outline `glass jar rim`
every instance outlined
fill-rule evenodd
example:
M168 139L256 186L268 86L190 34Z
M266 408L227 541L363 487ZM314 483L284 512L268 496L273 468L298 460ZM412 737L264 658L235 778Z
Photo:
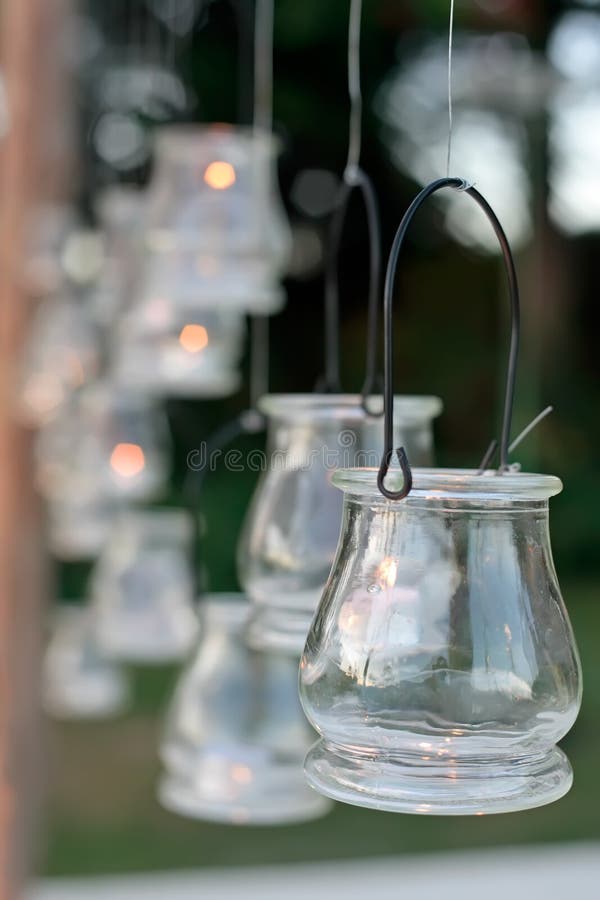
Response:
M188 124L163 125L156 129L155 150L157 155L169 159L198 163L198 147L209 140L220 141L231 141L245 146L249 149L253 147L277 157L282 149L282 141L271 132L247 126L224 123L217 123L202 125Z
M508 471L501 474L496 470L487 470L480 475L477 469L412 468L413 487L406 500L438 500L444 498L523 500L545 500L559 493L563 486L559 477L544 474ZM347 468L336 470L332 480L334 485L346 493L356 494L379 498L382 502L393 503L398 501L388 500L380 493L377 484L378 468ZM391 490L400 490L404 480L401 471L391 469L386 477L386 486Z
M346 421L350 419L359 420L367 419L380 420L383 434L383 420L381 414L383 408L383 399L381 395L369 395L367 402L370 409L379 409L381 412L370 415L362 408L362 395L356 394L290 393L292 394L268 394L261 397L257 404L259 411L268 416L292 422L330 419ZM396 395L394 399L394 417L397 422L422 422L438 416L442 410L442 400L436 396Z
M190 512L186 509L179 507L165 507L157 506L147 508L127 509L117 514L115 525L115 533L120 530L139 529L145 534L158 532L182 540L190 540L193 535L193 520Z

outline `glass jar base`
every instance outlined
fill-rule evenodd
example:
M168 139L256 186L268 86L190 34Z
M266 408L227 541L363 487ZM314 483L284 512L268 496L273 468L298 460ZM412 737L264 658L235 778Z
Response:
M305 774L309 784L324 795L341 802L391 812L437 815L477 815L512 812L541 806L557 800L566 794L572 785L573 777L571 766L565 754L556 746L543 756L500 759L496 762L472 760L441 764L427 763L417 757L412 760L388 757L380 759L352 753L320 740L310 750L305 761Z
M275 606L257 604L250 620L247 632L247 643L254 649L264 651L279 651L288 655L294 655L300 657L303 652L314 613L310 611L304 611Z
M236 799L218 799L205 796L195 788L192 780L169 773L161 779L158 789L158 797L162 806L171 812L190 818L235 825L268 826L292 824L316 819L326 815L332 807L331 801L308 787L305 783L298 786L297 790L292 790L278 796L268 796L268 791L253 791L254 797L235 796L239 791L239 786L235 785L232 793Z

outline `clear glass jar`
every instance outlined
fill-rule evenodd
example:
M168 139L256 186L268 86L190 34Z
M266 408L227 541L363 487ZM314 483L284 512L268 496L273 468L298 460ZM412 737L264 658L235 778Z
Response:
M101 364L100 348L96 329L82 300L68 294L44 297L35 312L24 347L18 389L17 411L21 422L32 427L39 427L52 420L75 390L89 383L99 375Z
M251 650L244 640L250 605L241 594L228 595L209 595L200 602L201 626L198 648L177 686L168 715L161 753L165 771L159 786L160 800L165 807L186 816L234 824L281 824L314 818L328 811L331 803L306 785L301 760L315 738L302 713L297 692L297 658Z
M333 473L340 466L377 465L382 453L381 417L365 415L359 395L299 395L269 395L262 398L258 406L268 419L267 467L261 475L244 527L238 553L238 569L240 582L256 607L249 636L256 645L286 648L300 655L335 555L341 520L342 496L330 486ZM406 447L410 459L423 464L431 463L433 445L432 422L442 409L438 397L396 397L394 414L396 441ZM379 398L370 398L369 408L373 408Z
M143 500L155 498L164 487L170 470L170 438L165 414L152 398L138 391L125 391L113 382L97 382L78 392L56 418L40 431L35 447L36 480L39 491L48 499L79 504L99 498Z
M291 242L289 228L279 194L276 167L279 145L272 133L231 125L171 126L158 130L155 148L155 168L148 195L146 222L146 242L152 252L167 253L173 250L186 250L194 254L206 252L220 258L225 254L240 256L258 256L273 271L280 274L287 264Z
M134 306L155 308L160 305L172 307L174 315L192 316L216 309L240 316L246 313L257 315L271 315L281 310L285 302L285 292L278 280L278 275L272 268L269 261L260 256L240 256L228 251L220 254L204 251L191 252L175 248L167 254L145 254L140 280L136 288Z
M216 307L259 315L270 315L282 308L285 298L278 281L287 265L291 250L291 234L279 195L276 170L276 160L279 148L272 134L246 128L219 125L210 127L176 126L159 130L156 145L156 164L148 195L145 235L146 256L137 296L141 303L153 302L158 298L166 299L188 314Z
M135 290L140 266L142 224L145 205L145 192L131 185L120 184L105 188L100 194L97 206L97 213L102 229L104 256L102 270L97 282L91 291L90 302L94 319L105 328L111 328L129 307Z
M61 719L97 719L119 715L127 709L130 699L130 690L125 674L114 661L109 660L102 654L94 635L88 607L78 604L57 609L53 618L51 634L44 658L42 682L43 702L45 711L51 716Z
M163 297L149 302L136 305L121 323L113 368L113 378L129 390L145 391L157 395L189 396L207 398L229 396L238 390L241 380L239 366L245 333L245 320L239 313L215 308L199 311L193 314L185 314Z
M184 658L193 644L197 631L197 618L194 606L194 583L191 560L192 520L183 509L149 509L122 512L116 518L108 541L92 573L90 588L94 628L100 645L110 657L134 662L161 663Z
M548 525L548 500L562 489L556 477L534 474L415 469L413 491L402 501L387 501L376 488L377 471L356 469L336 472L333 483L344 492L343 524L335 564L307 640L300 672L301 699L307 716L322 737L305 760L307 777L314 788L338 800L390 811L441 814L507 812L541 805L561 797L571 786L572 772L566 757L556 744L574 724L581 700L580 667L572 630L563 604L552 559ZM403 481L395 472L385 483L397 490Z
M54 495L46 502L47 536L49 550L56 558L66 561L91 560L97 558L104 546L109 536L115 512L115 501L97 493L79 497L74 493L64 496Z

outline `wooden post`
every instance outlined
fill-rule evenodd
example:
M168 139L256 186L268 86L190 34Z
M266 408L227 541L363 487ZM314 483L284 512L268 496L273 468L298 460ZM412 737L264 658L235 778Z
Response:
M14 420L14 389L30 305L24 289L23 266L31 209L49 193L45 186L62 184L56 169L61 154L56 152L56 136L66 113L60 102L59 28L65 14L64 0L2 0L0 7L0 70L5 81L9 129L0 139L0 900L12 900L21 896L31 867L34 827L37 820L41 764L38 707L38 679L41 621L45 582L38 502L32 486L31 437Z

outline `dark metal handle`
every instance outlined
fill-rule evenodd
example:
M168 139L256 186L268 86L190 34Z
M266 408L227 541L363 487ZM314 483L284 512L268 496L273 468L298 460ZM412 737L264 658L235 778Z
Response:
M378 380L377 368L378 309L382 262L381 255L381 233L379 212L376 194L371 180L359 166L353 166L346 169L330 225L325 275L325 375L321 383L321 389L327 393L341 393L340 360L340 315L338 261L344 227L352 193L356 189L360 190L364 204L369 235L369 253L370 263L366 363L366 375L362 391L363 407L366 407L366 397L374 391Z
M513 257L507 237L496 215L487 201L476 189L460 178L441 178L427 185L411 203L399 226L392 245L387 267L384 291L384 452L377 478L378 489L387 499L400 500L407 496L412 488L412 473L403 447L396 450L404 479L403 488L399 491L388 490L384 483L394 451L393 440L393 291L399 256L407 231L417 211L431 195L445 188L458 190L471 196L484 212L490 222L498 240L503 256L508 280L511 314L511 334L507 370L502 427L500 441L500 474L507 469L511 426L514 400L516 372L520 334L520 309L518 283Z

